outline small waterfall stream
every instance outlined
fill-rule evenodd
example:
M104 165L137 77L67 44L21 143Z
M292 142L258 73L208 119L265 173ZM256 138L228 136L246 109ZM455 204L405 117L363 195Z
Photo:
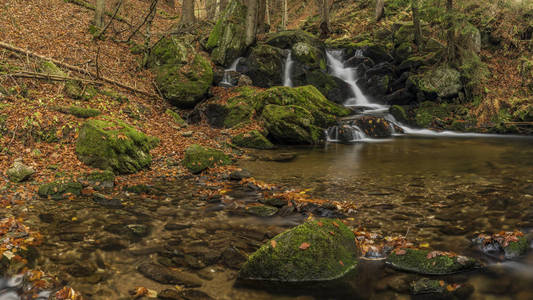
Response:
M291 55L291 51L289 51L284 65L283 76L283 86L292 87L293 85L291 78L291 76L293 61Z
M238 64L243 57L239 57L233 61L229 68L224 70L224 74L223 79L220 83L221 85L228 86L233 86L233 85L231 81L231 73L237 71L237 68Z

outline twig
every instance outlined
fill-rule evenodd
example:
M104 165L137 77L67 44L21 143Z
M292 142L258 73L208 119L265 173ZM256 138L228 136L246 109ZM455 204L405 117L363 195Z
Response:
M0 47L14 52L25 54L44 60L52 62L57 65L82 74L87 74L93 77L97 77L89 71L54 59L40 55L36 53L5 43L0 41ZM112 84L124 89L151 97L159 98L158 95L135 88L105 77L99 79L104 82Z
M95 60L96 66L96 78L99 79L100 79L101 75L100 77L99 61L100 51L100 46L98 45L96 57L96 62Z
M100 31L96 37L96 39L99 39L101 37L111 24L117 15L117 14L119 10L122 5L123 0L120 0L116 7L115 11L114 12L106 26Z

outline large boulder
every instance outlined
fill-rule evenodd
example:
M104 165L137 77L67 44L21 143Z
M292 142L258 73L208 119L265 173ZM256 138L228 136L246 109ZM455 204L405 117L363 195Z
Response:
M211 58L216 64L228 66L236 59L244 54L246 50L245 36L246 30L246 15L247 7L239 0L231 0L217 22L210 35L206 45L206 49L211 50Z
M325 219L321 219L314 221L310 221L298 226L278 235L251 255L240 271L239 276L240 280L249 280L254 281L261 280L279 282L308 282L329 281L341 278L357 268L360 251L355 242L355 237L352 231L339 220Z
M135 173L141 169L151 166L151 159L150 150L155 147L158 142L157 138L151 137L120 121L104 120L90 120L83 124L78 137L76 148L76 152L79 159L86 164L99 169L110 170L116 173L123 174Z
M325 56L323 50L308 43L304 42L297 42L291 47L292 58L299 63L309 69L319 69L326 70L327 65Z
M272 46L283 49L291 49L297 43L303 42L309 45L320 49L324 49L324 44L316 37L310 33L302 30L288 30L269 34L271 35L267 36L266 43Z
M323 136L323 131L321 128L314 125L315 119L309 111L299 106L291 105L284 105L286 106L268 104L264 107L262 117L265 127L269 132L269 137L276 142L283 144L319 144Z
M282 76L284 61L285 60L283 50L266 44L259 44L251 50L250 54L246 61L247 69L246 74L251 78L254 85L267 88L272 86L281 85L282 81Z
M240 147L260 149L273 149L274 145L262 134L258 130L253 130L248 132L239 134L232 138L232 143Z
M479 29L470 23L465 21L458 29L456 38L457 42L461 45L463 49L477 53L480 53L481 49L481 35Z
M465 271L472 270L480 265L478 261L472 258L459 255L449 252L434 251L414 249L402 249L398 248L390 254L386 261L386 263L396 269L427 275L443 275L452 274Z
M216 165L226 165L231 163L231 159L225 154L221 151L209 148L195 144L188 147L185 152L185 157L183 161L183 165L190 171L195 174L212 167Z
M210 62L188 44L175 38L164 38L153 48L148 59L148 65L152 67L156 73L156 82L164 98L180 108L191 108L206 97L209 89L213 81L213 71Z
M418 75L414 75L408 78L416 87L418 91L422 91L429 99L438 97L443 98L452 98L458 96L459 92L461 92L463 88L461 81L461 76L460 72L453 68L446 66L439 66L439 67L426 70L426 71Z

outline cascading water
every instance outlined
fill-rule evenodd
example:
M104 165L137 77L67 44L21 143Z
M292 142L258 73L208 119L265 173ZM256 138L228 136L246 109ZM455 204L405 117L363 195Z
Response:
M222 85L229 86L233 86L232 82L231 81L231 73L237 71L237 68L238 64L243 57L239 57L232 63L228 69L225 69L223 79L220 83Z
M283 86L292 87L293 85L291 78L291 74L292 68L293 63L291 55L291 51L289 51L284 65L283 78Z

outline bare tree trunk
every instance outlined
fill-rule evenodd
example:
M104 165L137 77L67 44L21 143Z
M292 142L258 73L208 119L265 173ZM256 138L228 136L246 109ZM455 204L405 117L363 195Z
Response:
M182 10L182 14L180 22L180 24L185 25L189 25L194 23L195 21L194 8L194 0L183 0Z
M206 16L208 20L212 20L215 18L216 12L216 7L217 1L215 0L206 0Z
M270 32L270 28L271 22L270 17L269 0L265 0L265 6L266 22L267 26L268 24L269 30Z
M328 37L330 33L330 29L329 10L329 0L321 0L321 10L320 8L321 14L321 22L319 26L320 30L321 37L324 38Z
M105 1L106 0L97 0L96 2L96 6L94 18L94 25L99 28L103 28L104 24Z
M282 14L282 19L281 26L282 30L286 30L287 29L288 15L287 9L288 11L287 4L287 0L281 0L282 2L282 6L281 10Z
M266 5L267 1L268 0L259 0L258 6L257 21L257 33L260 34L267 32L266 27L265 18L267 9Z
M383 18L384 14L384 0L378 0L376 1L376 5L375 14L376 22L378 22Z
M452 16L453 11L453 0L447 0L446 5L446 9L448 21L447 27L447 48L448 60L451 61L455 60L456 55L455 52L454 30L453 15Z
M247 46L248 46L254 43L255 41L257 25L258 5L258 0L247 0L248 4L247 6L246 25L246 37L245 41Z
M420 21L418 13L418 0L412 0L411 2L412 14L414 29L414 41L418 48L420 47L422 39L422 35L421 30Z
M157 6L158 0L153 0L153 1L150 7L150 11L147 17L146 26L146 34L144 46L144 49L150 49L150 43L152 32L151 34L151 29L153 21L154 18L157 10ZM143 65L145 66L148 60L149 55L149 51L146 51L144 57L143 61Z

